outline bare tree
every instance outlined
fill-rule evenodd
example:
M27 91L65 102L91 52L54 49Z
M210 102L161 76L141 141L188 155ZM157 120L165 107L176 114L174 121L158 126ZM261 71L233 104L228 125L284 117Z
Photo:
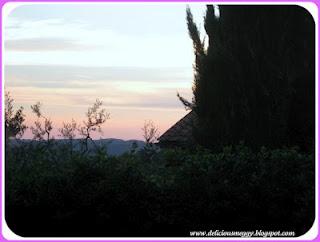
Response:
M67 123L63 122L63 127L59 129L60 135L60 136L65 138L68 139L73 140L76 136L76 131L78 130L78 126L76 122L72 119L73 120L69 123Z
M69 123L67 123L63 122L63 127L59 129L60 135L62 137L66 139L69 139L70 148L70 152L72 156L73 150L73 141L76 136L76 131L79 129L77 123L72 119L73 120Z
M152 120L148 120L147 122L146 120L142 129L143 133L143 136L147 145L149 145L153 144L157 140L159 136L158 132L158 128L157 128Z
M103 103L101 100L97 99L96 100L92 107L89 107L87 112L86 114L87 120L83 122L83 126L79 128L79 131L80 135L84 137L85 149L85 151L88 151L88 141L91 140L92 142L91 134L96 131L102 133L101 127L106 121L106 120L110 118L110 114L106 112L106 110L102 107Z
M48 146L50 142L50 140L54 138L53 135L51 138L50 134L53 128L52 126L52 122L50 118L48 118L42 114L41 109L41 104L42 103L38 102L34 105L31 105L31 110L32 108L33 113L35 113L38 119L38 120L34 122L35 126L34 128L32 125L31 129L34 136L34 139L38 140L42 140L46 139ZM42 125L41 119L43 120L43 124Z

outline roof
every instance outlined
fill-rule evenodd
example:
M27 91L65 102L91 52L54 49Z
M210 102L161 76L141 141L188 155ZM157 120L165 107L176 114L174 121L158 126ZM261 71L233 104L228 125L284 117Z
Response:
M193 123L195 116L195 112L191 111L181 119L177 122L170 128L158 138L159 142L161 143L165 142L184 143L192 141L193 139L192 131L193 127Z

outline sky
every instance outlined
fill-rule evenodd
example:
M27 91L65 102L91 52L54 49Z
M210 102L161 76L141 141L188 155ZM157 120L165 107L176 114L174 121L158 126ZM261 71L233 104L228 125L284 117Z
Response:
M44 115L52 119L54 128L53 135L58 138L58 130L64 122L70 122L73 118L80 124L85 118L85 113L97 98L103 101L103 105L110 114L110 118L102 127L103 133L92 135L96 138L143 139L141 129L146 120L152 120L159 130L160 135L188 113L176 96L177 92L188 99L192 99L193 68L194 58L192 42L188 35L185 12L186 4L32 4L15 7L4 21L4 61L5 89L14 98L16 107L23 106L26 114L26 124L30 127L37 118L32 114L30 106L40 100ZM196 23L203 35L203 18L205 11L205 5L190 5ZM33 138L29 129L23 138Z

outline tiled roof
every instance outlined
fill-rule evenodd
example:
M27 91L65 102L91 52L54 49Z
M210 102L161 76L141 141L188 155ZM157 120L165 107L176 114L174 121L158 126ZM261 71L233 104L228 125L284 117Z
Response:
M195 117L195 113L192 111L185 116L176 123L164 133L158 139L160 143L163 142L180 142L184 143L185 142L189 142L193 139L192 132L193 126L193 122Z

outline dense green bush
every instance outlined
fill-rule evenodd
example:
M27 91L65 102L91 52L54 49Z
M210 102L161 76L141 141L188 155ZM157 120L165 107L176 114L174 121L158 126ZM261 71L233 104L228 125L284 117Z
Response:
M19 235L26 236L176 236L185 237L189 236L189 231L218 229L247 230L291 230L299 234L306 232L312 225L314 218L315 195L314 156L300 152L296 149L287 149L269 150L263 147L259 152L254 152L242 145L227 147L220 153L214 153L200 148L192 152L178 149L155 151L151 156L142 151L135 154L127 154L117 157L110 157L102 150L94 154L67 153L62 147L47 147L37 143L11 147L6 156L6 219L10 228Z

